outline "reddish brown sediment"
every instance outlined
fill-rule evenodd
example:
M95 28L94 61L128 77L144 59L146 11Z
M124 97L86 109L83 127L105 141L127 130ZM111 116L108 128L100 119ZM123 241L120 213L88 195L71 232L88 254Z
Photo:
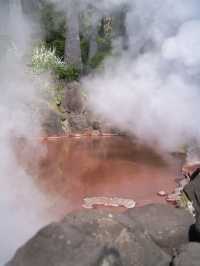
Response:
M69 138L65 137L59 138L47 138L40 144L47 149L46 155L39 158L37 152L29 148L29 159L26 151L24 154L24 149L18 149L18 160L35 179L38 185L46 193L56 197L59 196L63 198L62 212L64 213L82 208L83 199L87 197L116 197L133 199L139 207L140 206L155 202L165 202L165 198L158 195L159 191L163 190L169 193L175 189L175 180L181 171L181 160L175 157L167 162L150 149L132 142L126 138L117 136L115 137L93 137ZM59 205L54 207L60 209ZM124 210L122 207L117 210Z

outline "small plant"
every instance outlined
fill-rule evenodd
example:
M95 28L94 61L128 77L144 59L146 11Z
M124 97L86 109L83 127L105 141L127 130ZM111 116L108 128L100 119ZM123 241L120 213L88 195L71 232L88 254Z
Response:
M64 64L60 58L56 56L56 52L55 48L51 49L47 49L44 45L37 47L33 50L32 61L32 66L34 71L37 72L41 73L42 72L55 70L55 69L63 67Z
M68 66L66 70L67 76L68 77L66 77L68 81L78 80L80 76L81 71L78 67L71 65L69 66Z
M61 58L65 57L64 56L64 52L65 36L66 32L65 13L57 9L54 3L49 3L54 1L39 1L41 2L40 17L41 26L44 34L44 39L45 45L49 48L55 47L56 49L56 55Z
M57 78L61 80L65 80L69 81L78 80L80 76L81 71L76 66L70 65L66 65L60 58L56 56L56 52L55 48L51 49L47 49L44 45L41 46L34 49L32 59L32 63L33 71L37 73L43 73L41 72L51 71L56 77Z
M89 41L85 38L82 36L81 35L81 40L80 44L81 48L81 55L83 63L83 64L87 64L89 55Z
M80 76L80 71L81 73L80 68L79 70L76 66L70 65L68 66L64 64L62 65L58 65L54 70L54 72L57 78L61 80L65 80L69 81L78 80Z
M90 59L89 64L89 66L93 69L94 69L100 66L103 61L108 55L110 53L106 52L97 52L95 56L94 57Z
M106 52L111 50L112 48L112 41L110 36L106 36L102 37L98 36L97 38L98 50L102 52Z

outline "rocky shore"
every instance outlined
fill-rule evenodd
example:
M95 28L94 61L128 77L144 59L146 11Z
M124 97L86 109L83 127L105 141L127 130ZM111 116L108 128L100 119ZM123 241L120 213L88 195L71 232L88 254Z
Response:
M158 204L152 204L146 206L129 210L122 214L116 214L104 211L87 210L67 215L61 222L50 224L38 232L35 236L16 252L14 257L6 266L64 266L62 265L71 266L101 266L120 266L124 265L147 266L199 266L200 256L200 244L196 242L190 242L191 238L191 227L194 222L194 218L187 211L166 205Z
M53 100L48 103L46 107L42 106L41 110L43 121L42 125L44 131L47 135L70 134L89 134L93 132L97 134L105 133L118 134L119 130L115 128L107 121L90 110L86 93L84 91L80 83L75 81L70 83L65 83L61 85L62 89L58 91Z
M200 245L195 238L194 223L194 217L186 210L167 205L157 204L146 205L146 206L133 208L128 210L122 214L118 214L104 211L89 210L85 210L67 215L62 221L51 224L40 230L36 235L17 251L15 255L5 266L119 266L199 266L200 258ZM43 128L46 135L55 138L54 135L58 135L78 137L90 134L119 134L120 132L114 128L101 118L92 113L88 108L87 101L79 83L75 82L64 85L63 95L53 108L44 108L44 119ZM88 199L86 207L91 207L94 201L102 204L102 200L107 203L103 205L117 205L113 199L97 198L99 199ZM178 188L178 195L182 189L182 185ZM163 191L158 195L164 196ZM127 202L119 203L124 206Z

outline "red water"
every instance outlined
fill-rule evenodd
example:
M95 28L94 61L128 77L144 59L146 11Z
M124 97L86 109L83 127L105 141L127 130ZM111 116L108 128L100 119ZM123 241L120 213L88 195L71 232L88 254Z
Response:
M39 167L35 168L38 161L38 156L37 152L30 152L27 158L27 149L20 149L18 158L20 158L26 168L32 175L42 190L54 197L61 196L64 204L62 206L64 212L80 209L83 203L83 198L88 197L105 196L109 197L116 196L135 200L138 206L154 202L165 202L165 199L156 194L161 190L170 192L176 187L175 180L181 171L181 159L172 156L165 160L148 148L135 144L128 139L122 137L100 138L101 137L93 138L84 137L82 138L77 138L59 139L55 141L47 141L42 144L47 150L46 155L39 159ZM61 206L55 206L55 208L61 208Z

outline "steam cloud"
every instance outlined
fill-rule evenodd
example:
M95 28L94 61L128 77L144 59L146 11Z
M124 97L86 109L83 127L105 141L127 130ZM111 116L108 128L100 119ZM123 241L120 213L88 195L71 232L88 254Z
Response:
M1 90L0 109L1 124L0 137L0 211L1 215L0 228L0 265L4 265L11 257L19 246L21 245L29 238L43 225L47 222L46 218L44 214L47 207L47 200L42 193L38 191L33 180L18 163L13 148L13 137L25 137L30 139L33 146L40 154L40 149L38 149L37 144L34 140L40 133L40 122L39 118L33 110L32 106L39 93L38 84L27 70L26 63L26 55L30 46L30 35L33 29L33 24L26 21L22 14L20 1L10 1L10 6L8 6L8 1L0 1L0 86ZM41 150L41 154L45 151Z
M96 74L84 80L83 83L88 90L91 108L112 122L121 129L126 130L136 137L142 142L144 142L158 150L170 151L175 151L186 145L199 145L200 128L199 105L199 84L200 58L199 54L200 40L200 8L198 0L176 0L178 1L168 0L165 1L159 0L154 1L144 0L129 1L129 9L127 13L126 22L127 32L129 40L129 48L116 56L111 57L106 61L102 70ZM192 150L190 160L199 159L193 157L197 155Z
M101 1L79 0L79 9L84 10L90 3L94 6L99 14L109 13L120 5L126 3L129 7L126 19L126 24L129 43L129 48L106 60L103 69L99 72L82 81L88 90L91 109L105 117L121 129L126 130L135 136L141 141L162 150L173 151L184 145L195 143L199 144L200 129L199 102L200 93L199 86L200 57L199 53L200 41L200 8L198 0L133 0L107 0ZM30 44L30 36L33 25L24 20L20 7L20 0L10 1L13 13L8 20L5 0L0 3L0 70L1 101L0 108L1 121L0 142L0 205L1 217L0 236L1 240L0 262L2 266L11 256L15 250L41 226L46 222L41 215L46 206L46 201L44 197L37 189L32 180L18 164L14 155L10 138L13 132L18 136L35 137L40 134L40 125L38 117L32 112L30 107L38 93L37 86L28 74L24 62L24 57ZM58 0L48 0L56 3L61 7L69 1ZM5 54L5 48L10 47Z

